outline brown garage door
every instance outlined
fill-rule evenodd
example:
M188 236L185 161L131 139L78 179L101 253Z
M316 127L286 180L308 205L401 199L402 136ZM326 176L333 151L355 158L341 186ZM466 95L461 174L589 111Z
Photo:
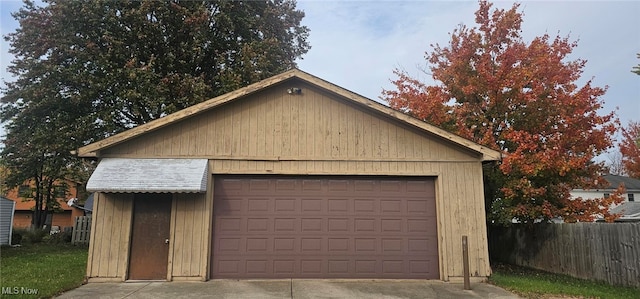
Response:
M240 176L216 178L214 188L214 222L212 278L422 278L439 279L434 182L433 178L382 178L322 177Z

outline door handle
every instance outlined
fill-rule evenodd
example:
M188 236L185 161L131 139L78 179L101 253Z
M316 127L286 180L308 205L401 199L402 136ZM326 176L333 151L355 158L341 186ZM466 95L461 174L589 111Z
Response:
M165 239L165 244L169 244L169 239L167 239L169 238Z

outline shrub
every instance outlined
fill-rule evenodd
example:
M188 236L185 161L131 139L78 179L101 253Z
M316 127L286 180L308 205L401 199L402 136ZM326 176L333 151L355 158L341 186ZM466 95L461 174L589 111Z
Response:
M11 238L11 244L14 245L21 244L23 238L22 233L14 231L13 232Z
M51 244L53 244L70 243L72 238L72 234L68 232L61 232L46 236L43 239L46 243Z
M48 231L47 231L40 229L14 229L13 233L14 237L16 235L20 235L21 239L19 243L13 243L13 236L12 239L12 244L33 244L42 242L43 238L48 235Z

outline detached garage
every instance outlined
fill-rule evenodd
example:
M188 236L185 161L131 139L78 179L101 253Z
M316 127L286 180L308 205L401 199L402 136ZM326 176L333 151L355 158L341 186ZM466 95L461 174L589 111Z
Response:
M461 280L463 275L461 238L465 234L469 239L470 273L478 281L490 275L487 244L481 164L501 159L499 153L420 121L294 68L284 73L196 105L79 149L78 156L99 159L99 163L87 186L87 191L96 192L87 273L90 281L161 280L202 280L224 278L393 278Z

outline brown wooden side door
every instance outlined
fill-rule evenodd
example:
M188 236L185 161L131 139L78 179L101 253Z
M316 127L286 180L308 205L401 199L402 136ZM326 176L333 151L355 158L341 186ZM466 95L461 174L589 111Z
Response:
M128 279L133 280L165 280L167 276L169 245L172 198L172 194L146 193L144 194L135 194L134 199L133 218Z

